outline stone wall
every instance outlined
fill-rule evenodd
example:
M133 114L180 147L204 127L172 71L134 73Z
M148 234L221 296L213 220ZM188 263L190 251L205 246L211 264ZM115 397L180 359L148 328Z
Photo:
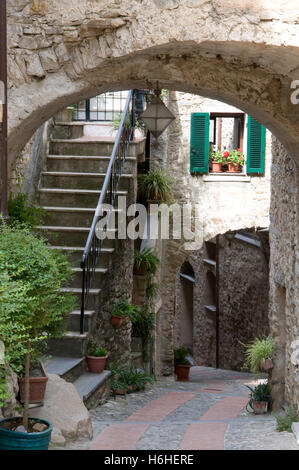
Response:
M244 348L241 343L246 344L256 337L269 334L268 308L269 292L268 264L262 249L231 237L235 234L230 233L229 238L224 235L219 237L219 357L219 367L224 369L241 370L244 363ZM202 249L193 252L188 259L194 270L195 283L193 285L193 356L196 364L215 367L216 363L216 311L211 311L207 306L216 306L216 268L203 260L211 258L206 245ZM186 320L186 313L182 308L182 283L187 282L178 277L176 284L176 299L174 344L179 345L185 344L182 337L182 326ZM210 242L216 249L216 244Z
M298 369L299 363L298 359L299 335L299 247L298 243L299 229L299 215L298 170L296 173L296 165L279 142L275 138L273 142L272 190L270 237L271 254L270 261L270 322L271 334L275 342L274 365L272 383L272 392L275 399L275 409L285 401L290 404L299 407L299 378Z

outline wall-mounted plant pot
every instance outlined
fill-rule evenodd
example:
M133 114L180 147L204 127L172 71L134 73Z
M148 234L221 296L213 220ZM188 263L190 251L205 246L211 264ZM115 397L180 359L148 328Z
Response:
M124 317L120 317L113 315L111 317L111 322L114 327L119 327L122 323L124 319Z
M212 169L212 173L218 173L222 172L222 163L214 162L211 163Z
M253 410L254 414L263 414L267 413L268 409L268 402L264 401L255 401L253 400L251 404L251 406Z
M40 362L41 373L42 371L42 376L34 377L29 377L29 403L32 404L42 403L45 395L48 378L43 364ZM23 404L25 400L25 378L20 378L22 379L18 379L19 385L20 396L20 400Z
M22 418L8 418L0 420L0 450L48 450L49 445L51 438L52 429L52 424L46 420L30 417L29 422L33 422L45 425L46 429L40 432L30 432L28 433L15 431L10 429L16 426L22 425Z
M175 367L175 373L177 376L177 380L180 381L188 381L189 379L190 368L193 366L189 365L178 365L176 366Z
M240 173L241 169L240 171L240 165L235 165L232 163L228 163L228 172L231 173Z
M268 358L268 359L265 360L264 366L264 370L267 371L272 370L273 368L273 362L272 360Z
M137 268L134 264L133 270L133 274L136 275L141 276L145 276L146 274L146 268L141 264L140 268Z
M89 372L94 373L102 373L105 367L106 361L108 357L109 356L100 356L102 357L94 356L90 356L88 355L86 356L87 360L87 364Z

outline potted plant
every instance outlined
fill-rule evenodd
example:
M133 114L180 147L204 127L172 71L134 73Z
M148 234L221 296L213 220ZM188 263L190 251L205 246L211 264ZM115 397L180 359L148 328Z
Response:
M244 346L246 347L245 354L245 367L251 369L249 370L257 376L261 373L265 371L268 373L268 381L271 377L271 373L273 366L272 360L274 349L274 343L272 338L269 335L268 337L256 338L250 343Z
M161 261L157 256L153 248L144 248L141 250L135 250L134 257L134 264L133 273L136 275L145 275L148 273L155 275L158 267Z
M250 391L249 397L250 397L246 407L250 406L255 414L265 414L268 410L268 406L272 404L272 399L267 381L266 383L261 383L254 388L247 386Z
M122 136L122 140L126 141L130 137L131 125L131 115L127 114L124 125ZM115 117L112 122L112 126L115 131L118 131L120 126L122 117L122 113L118 113ZM133 132L133 134L132 138L134 138L134 132L135 128L137 128L141 129L143 126L138 120L136 116Z
M138 176L138 191L140 199L149 203L154 202L165 203L169 204L172 200L171 187L172 183L172 179L166 175L164 171L160 169L151 169L148 173L144 174Z
M130 303L127 299L123 299L117 304L112 312L111 317L112 325L118 327L122 324L123 320L130 316L133 312L135 308L135 306Z
M228 166L228 172L231 173L237 173L241 171L239 168L243 166L245 161L245 157L243 153L241 148L237 149L234 149L230 151L228 156L225 158L227 158Z
M210 151L209 158L211 162L212 169L212 173L217 173L222 172L222 166L224 159L223 153L219 150L215 150L217 151Z
M74 308L73 298L69 295L60 293L61 288L69 278L71 274L71 269L65 257L61 254L50 249L45 242L31 234L27 228L9 227L2 223L0 230L0 338L5 347L5 360L18 375L24 377L24 405L22 418L7 418L0 421L0 449L47 449L50 441L52 429L52 425L48 421L29 417L30 387L29 379L32 366L32 358L35 360L49 336L59 336L63 330L65 315Z
M29 386L29 403L32 404L43 403L44 398L46 390L48 379L43 363L38 361L35 365L31 359L30 369ZM20 399L21 403L25 403L25 378L19 378L18 381L19 385Z
M91 339L88 343L87 358L87 363L89 372L94 373L102 373L105 367L106 361L108 357L108 355L107 351L103 348L99 346L92 340Z
M177 380L180 381L185 381L189 380L189 375L190 369L192 366L190 362L187 358L189 354L188 350L184 347L179 347L181 348L175 348L174 351L174 359L175 373L177 376Z

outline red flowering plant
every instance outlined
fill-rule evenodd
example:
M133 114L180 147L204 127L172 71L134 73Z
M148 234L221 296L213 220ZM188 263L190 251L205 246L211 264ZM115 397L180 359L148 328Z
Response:
M224 163L224 160L222 152L220 150L216 150L216 151L211 150L209 154L209 157L212 162L217 163Z
M238 165L243 166L245 161L245 157L241 149L241 148L237 149L234 149L230 151L228 157L227 155L227 160L230 164L231 163L236 166ZM226 152L224 153L229 153L227 152Z

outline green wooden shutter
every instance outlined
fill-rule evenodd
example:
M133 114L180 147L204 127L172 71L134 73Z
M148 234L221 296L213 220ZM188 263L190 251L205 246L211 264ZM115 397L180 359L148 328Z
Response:
M210 121L209 113L191 113L191 128L190 151L190 173L208 173L209 155L209 119Z
M253 118L250 116L248 116L247 139L247 173L264 174L265 160L265 127Z

